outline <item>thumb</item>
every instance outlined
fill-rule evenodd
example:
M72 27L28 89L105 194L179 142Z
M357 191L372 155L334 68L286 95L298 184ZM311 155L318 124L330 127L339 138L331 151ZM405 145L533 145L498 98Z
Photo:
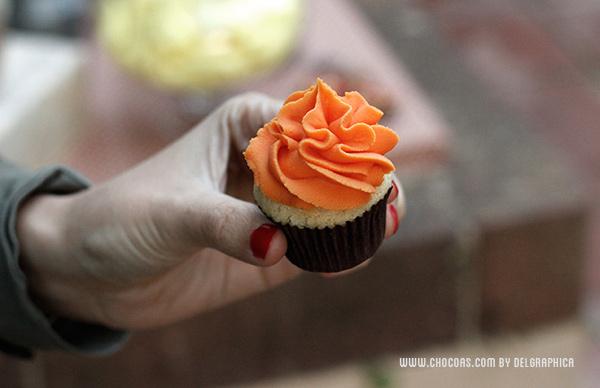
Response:
M287 249L287 242L284 234L263 215L255 205L218 192L210 192L194 212L196 241L202 241L204 246L216 249L230 256L251 264L261 266L270 266L281 260Z

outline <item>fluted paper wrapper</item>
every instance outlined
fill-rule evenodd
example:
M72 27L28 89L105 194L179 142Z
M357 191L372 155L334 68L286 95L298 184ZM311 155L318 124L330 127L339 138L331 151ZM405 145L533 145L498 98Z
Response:
M356 266L372 256L381 244L385 235L387 199L391 193L391 188L384 197L361 216L342 225L321 229L301 228L289 225L285 225L275 222L286 236L288 245L286 256L292 263L302 269L313 272L339 272Z

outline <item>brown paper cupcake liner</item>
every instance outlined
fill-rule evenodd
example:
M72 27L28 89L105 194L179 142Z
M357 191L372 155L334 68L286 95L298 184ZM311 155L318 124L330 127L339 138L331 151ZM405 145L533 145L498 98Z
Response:
M384 197L361 216L342 225L322 229L302 228L278 223L272 220L283 232L287 239L288 246L286 256L292 263L304 270L314 272L338 272L355 267L373 255L381 244L385 235L387 199L391 191L391 187Z

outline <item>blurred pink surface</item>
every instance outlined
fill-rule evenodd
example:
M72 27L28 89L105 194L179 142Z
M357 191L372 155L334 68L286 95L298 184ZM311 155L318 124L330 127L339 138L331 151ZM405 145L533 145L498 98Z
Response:
M382 88L393 104L395 113L384 117L384 123L397 131L400 136L399 145L389 155L400 168L435 165L446 158L448 130L444 122L402 65L363 17L351 4L341 0L309 2L304 29L296 52L280 69L267 76L260 77L232 90L216 95L176 95L159 91L142 81L129 76L116 67L103 50L94 43L91 47L91 59L87 74L89 126L65 161L94 180L101 181L112 176L151 155L190 128L201 118L200 112L206 111L207 106L232 94L245 91L257 91L284 98L293 91L304 88L318 76L317 71L324 63L361 76Z

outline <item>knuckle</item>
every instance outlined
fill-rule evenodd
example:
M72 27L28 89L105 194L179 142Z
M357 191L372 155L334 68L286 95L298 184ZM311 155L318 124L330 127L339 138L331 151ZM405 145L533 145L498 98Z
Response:
M225 108L232 109L234 108L239 109L246 109L254 103L254 102L268 99L267 95L257 92L244 92L233 97L227 100L223 105Z
M180 195L173 196L170 200L161 201L156 203L157 214L158 216L156 223L160 225L164 225L167 229L175 231L173 234L178 236L187 242L197 241L200 233L202 233L201 222L198 222L205 216L199 210L197 204L197 198L191 195Z
M239 94L237 97L242 103L250 101L261 100L267 100L271 97L269 97L265 94L258 92L253 91L249 91Z
M218 244L224 237L228 235L232 226L239 225L241 222L239 215L236 214L235 208L231 205L224 201L220 201L212 205L212 208L207 218L206 217L205 232L210 243L214 245Z

